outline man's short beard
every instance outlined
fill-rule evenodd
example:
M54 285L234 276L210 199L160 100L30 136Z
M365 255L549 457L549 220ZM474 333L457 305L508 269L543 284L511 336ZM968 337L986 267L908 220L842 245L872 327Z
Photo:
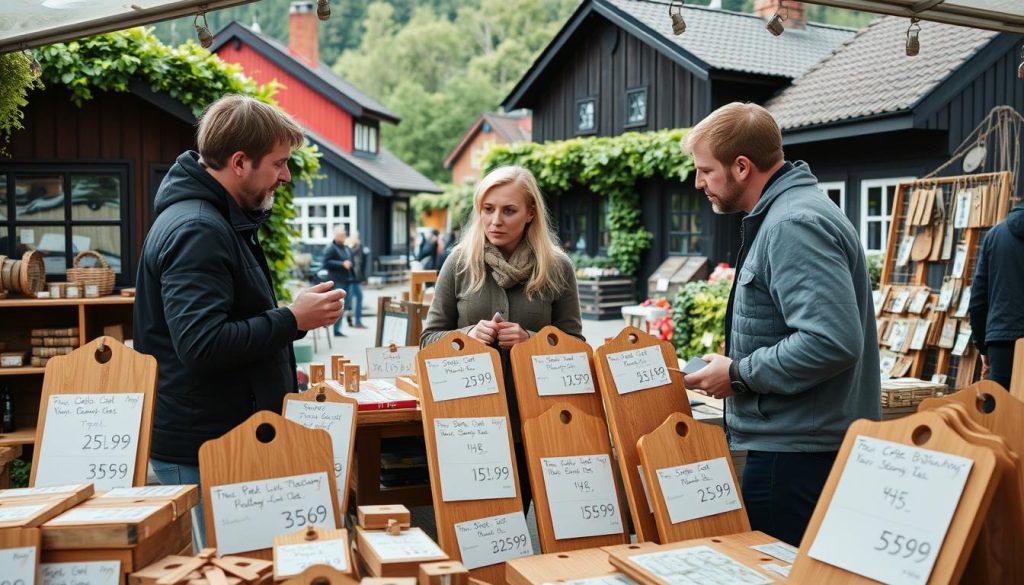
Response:
M259 211L269 211L272 209L275 198L275 193L272 193L265 197L262 201L259 207Z

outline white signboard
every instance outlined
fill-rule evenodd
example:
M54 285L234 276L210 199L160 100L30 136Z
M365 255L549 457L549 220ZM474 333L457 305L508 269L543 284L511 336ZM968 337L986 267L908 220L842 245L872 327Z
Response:
M346 543L341 538L331 540L319 540L293 544L280 545L274 548L274 563L277 575L281 577L295 576L301 573L308 567L319 564L328 565L342 572L348 571L347 551L345 547Z
M34 585L36 574L37 547L32 546L14 548L0 549L0 568L3 572L0 576L0 584L13 585Z
M607 455L598 455L546 458L540 460L543 472L546 491L556 540L624 533L621 518L610 459Z
M409 324L408 315L403 314L399 315L384 312L381 339L382 343L386 345L392 343L404 345L407 341Z
M447 556L431 538L418 528L403 529L398 535L391 535L385 532L362 532L362 536L382 561L389 562L417 559L443 557Z
M668 508L670 519L673 524L736 510L742 508L728 463L724 457L657 470L660 487Z
M49 524L109 523L138 523L156 512L162 507L159 505L149 506L108 507L84 508L74 508L49 521Z
M497 379L490 354L480 353L458 357L429 359L425 363L433 399L438 402L448 400L493 394L498 393Z
M633 555L628 559L667 583L684 585L759 585L771 583L774 581L708 546L695 546L653 553Z
M271 548L275 536L290 533L311 525L320 528L335 529L336 525L328 475L323 472L215 486L211 490L211 500L218 551L224 555Z
M0 507L0 523L5 523L22 522L34 516L51 504L27 504L25 505L16 505Z
M818 533L809 550L811 557L869 578L895 585L914 585L927 583L973 464L970 459L941 452L858 435Z
M287 400L283 416L308 428L326 430L331 438L334 457L334 470L339 504L343 501L348 486L345 480L346 474L350 468L351 463L349 459L352 428L355 423L356 410L355 405L349 403L305 401L301 400Z
M40 585L118 585L120 581L120 561L98 561L91 562L42 563L39 567Z
M540 396L547 396L595 393L595 388L590 366L586 353L579 353L532 356L536 386Z
M143 404L143 393L124 393L120 394L73 394L51 395L48 402L36 478L36 486L54 486L72 483L93 482L97 491L132 486L137 454Z
M523 512L518 511L512 513L458 523L454 525L463 565L470 570L499 563L533 554L533 547Z
M619 395L666 385L670 383L668 371L660 346L655 345L646 348L607 354L607 360Z
M434 428L443 501L447 502L515 497L516 492L515 477L510 451L508 426L506 417L481 417L477 418L434 418Z
M391 351L389 347L366 348L367 364L367 378L391 378L416 374L416 354L420 348L413 346L396 347L396 351Z

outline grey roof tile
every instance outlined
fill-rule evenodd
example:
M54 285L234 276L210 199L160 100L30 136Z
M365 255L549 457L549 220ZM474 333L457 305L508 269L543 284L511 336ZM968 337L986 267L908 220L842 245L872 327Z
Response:
M441 189L432 181L415 169L382 147L376 156L359 155L346 152L315 133L307 129L306 133L311 142L315 143L320 149L326 150L362 171L378 181L392 191L399 191L417 193L440 193Z

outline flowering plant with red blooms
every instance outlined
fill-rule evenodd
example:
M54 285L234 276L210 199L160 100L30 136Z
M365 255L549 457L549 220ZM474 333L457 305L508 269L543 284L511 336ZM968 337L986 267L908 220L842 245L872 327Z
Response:
M671 303L667 298L661 297L655 298L648 298L639 305L642 307L655 307L667 311L666 315L656 318L650 322L650 333L662 340L671 340L674 329L672 317L673 308Z
M735 277L735 268L730 267L728 263L720 262L716 267L713 273L709 276L708 281L710 283L715 283L723 279L732 282Z

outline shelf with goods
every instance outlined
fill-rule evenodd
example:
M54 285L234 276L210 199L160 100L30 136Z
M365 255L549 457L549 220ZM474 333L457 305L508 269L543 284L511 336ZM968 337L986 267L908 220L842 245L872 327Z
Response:
M0 345L7 351L31 350L32 329L78 329L79 345L103 335L107 327L119 326L124 337L130 338L132 329L132 316L134 297L106 296L97 298L49 299L16 298L0 300ZM35 440L35 426L38 418L39 400L45 367L26 365L20 367L0 368L0 388L8 387L11 392L15 415L15 432L0 434L0 445L32 445Z

